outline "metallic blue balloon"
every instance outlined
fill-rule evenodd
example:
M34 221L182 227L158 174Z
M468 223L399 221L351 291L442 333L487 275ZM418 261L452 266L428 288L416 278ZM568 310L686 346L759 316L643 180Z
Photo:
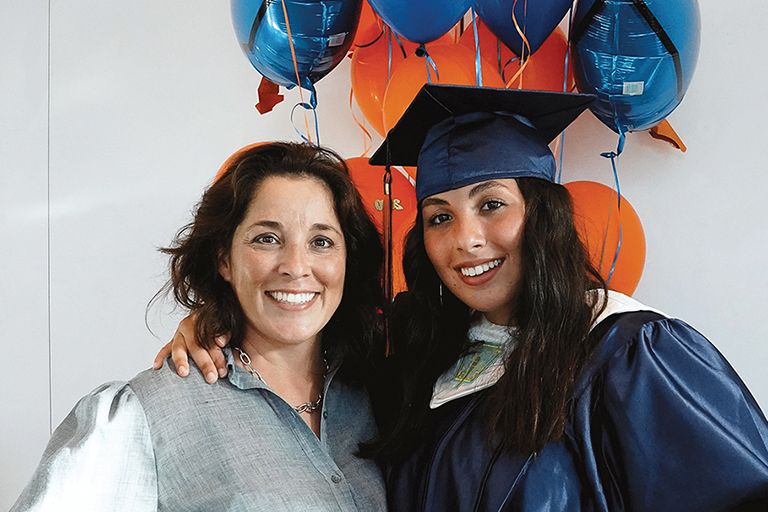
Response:
M437 39L453 27L463 16L471 6L472 0L368 0L376 13L397 33L410 41L424 43Z
M514 5L514 17L520 27L523 31L531 49L524 52L529 55L537 50L563 18L572 5L573 0L536 0L530 1L516 0L475 0L475 8L479 16L497 37L503 41L509 48L519 56L523 51L523 41L514 23L512 14Z
M598 98L590 109L605 124L618 133L648 129L657 124L673 111L681 101L690 84L698 56L700 40L700 18L697 0L580 0L575 15L571 36L576 84L580 92L597 94Z
M314 100L314 84L332 70L345 56L353 40L362 5L361 0L231 0L231 11L235 33L243 51L257 71L272 82L292 89L297 82L282 2L285 2L294 46L301 87L312 91Z

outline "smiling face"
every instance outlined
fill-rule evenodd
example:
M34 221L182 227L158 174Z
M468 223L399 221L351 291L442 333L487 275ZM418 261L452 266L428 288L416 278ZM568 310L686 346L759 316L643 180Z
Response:
M297 344L317 341L321 330L335 312L341 300L345 278L346 249L341 226L334 210L332 194L325 184L314 178L272 176L265 179L256 189L244 218L235 231L229 252L221 258L219 268L220 275L232 286L246 317L245 341L250 343L285 344Z
M514 179L498 179L470 185L427 197L422 203L424 242L427 254L441 280L455 296L471 308L481 312L492 322L503 325L509 324L522 278L522 264L521 247L525 216L525 204L523 196Z

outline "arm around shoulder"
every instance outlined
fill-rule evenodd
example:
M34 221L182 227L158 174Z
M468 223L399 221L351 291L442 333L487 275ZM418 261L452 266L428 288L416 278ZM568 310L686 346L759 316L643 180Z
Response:
M148 426L141 404L127 383L111 383L100 386L82 398L54 432L33 477L10 512L61 510L100 511L111 510L155 511L157 507L157 487L154 454Z

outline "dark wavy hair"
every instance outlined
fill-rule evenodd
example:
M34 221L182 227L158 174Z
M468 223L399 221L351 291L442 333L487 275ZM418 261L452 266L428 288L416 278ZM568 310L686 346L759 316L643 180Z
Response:
M334 209L342 229L346 247L346 271L342 298L339 306L323 330L323 347L331 358L344 357L345 367L363 372L380 347L380 312L383 302L381 283L382 248L379 234L364 207L343 160L335 152L315 145L284 142L272 142L249 148L231 158L216 181L206 190L196 208L193 220L179 231L170 247L162 248L161 252L170 255L170 279L163 289L172 292L176 302L195 314L195 327L201 346L212 347L215 336L230 333L230 345L239 347L245 332L245 315L231 286L219 274L219 258L229 250L235 230L242 221L258 187L267 177L278 176L315 179L327 186L333 197Z
M594 351L588 336L594 316L605 307L598 295L587 291L605 288L605 283L591 263L574 226L572 203L565 187L535 178L518 178L517 182L525 201L525 220L522 244L523 276L514 312L520 336L516 347L505 359L505 374L491 390L483 405L489 424L488 440L509 452L526 454L540 450L548 441L558 439L563 435L570 393L580 372ZM376 392L383 432L380 442L371 447L371 454L386 460L406 455L422 438L428 406L436 379L471 349L466 338L472 311L444 286L440 297L440 280L426 253L423 235L423 218L419 209L414 227L407 236L403 265L409 291L399 294L392 309L390 327L394 354L390 372L397 372L398 377L389 379L390 383L399 381L399 386Z

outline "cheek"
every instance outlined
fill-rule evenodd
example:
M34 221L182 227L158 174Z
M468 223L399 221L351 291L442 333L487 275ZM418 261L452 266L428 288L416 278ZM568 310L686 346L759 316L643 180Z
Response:
M320 280L322 280L325 286L332 290L336 290L340 295L343 291L346 268L346 258L344 253L338 257L328 259L319 263L317 267L316 274Z
M429 259L436 271L439 277L444 281L451 274L450 270L449 259L450 252L447 242L451 238L444 233L442 236L424 232L424 242L425 250Z

